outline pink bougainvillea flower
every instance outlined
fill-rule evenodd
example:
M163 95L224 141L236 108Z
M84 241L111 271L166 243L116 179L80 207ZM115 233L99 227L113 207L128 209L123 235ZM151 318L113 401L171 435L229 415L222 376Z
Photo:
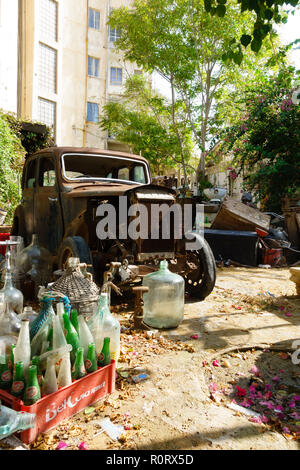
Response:
M280 380L278 376L275 376L271 379L275 382L278 382Z
M300 401L300 395L296 395L294 396L293 397L293 401Z
M280 310L282 311L286 308L284 306L280 306Z
M289 407L291 408L295 408L295 406L296 406L294 401L293 401L289 403Z
M287 312L286 311L285 316L290 317L293 315L289 312Z
M195 334L191 336L191 339L198 339L199 338L198 334Z
M242 388L238 386L236 386L237 391L237 395L240 397L243 397L247 395L246 389Z
M66 442L60 441L57 446L56 449L57 450L67 450L65 449L69 446L68 445Z
M203 361L202 364L202 366L206 366L208 364L207 361Z
M250 372L255 374L255 376L259 377L261 375L259 370L257 366L255 365L253 365L250 371Z
M274 411L277 412L282 412L283 410L283 409L282 405L277 405L274 407Z
M273 394L272 391L269 391L265 393L264 396L267 400L268 399L272 398Z
M249 408L250 406L249 402L246 398L239 404L242 406L246 408Z
M215 383L213 382L209 384L209 390L213 392L216 392L218 389L218 385Z
M289 434L290 432L289 428L287 427L283 427L283 429L282 429L285 434Z
M85 442L81 442L78 446L79 450L88 450L88 447L86 443Z
M216 367L220 367L220 365L217 360L214 360L212 363L212 365Z
M261 421L264 423L266 423L270 420L264 415L261 416Z
M133 426L132 424L128 424L124 426L124 429L126 430L130 430L134 427Z
M271 391L271 385L270 384L266 384L265 386L265 390L269 391L270 389Z
M258 417L252 416L254 417L250 417L249 420L250 421L255 423L262 424L262 421L260 417Z

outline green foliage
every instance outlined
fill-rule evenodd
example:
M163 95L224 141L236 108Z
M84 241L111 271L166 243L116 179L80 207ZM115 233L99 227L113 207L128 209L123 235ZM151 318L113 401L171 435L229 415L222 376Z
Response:
M117 140L127 144L134 153L143 155L149 162L154 172L158 174L164 168L171 168L177 166L181 161L182 151L185 163L189 161L191 154L191 133L189 129L186 129L184 118L179 121L179 117L184 113L184 107L180 110L180 104L177 102L177 128L180 134L182 146L179 145L178 139L175 133L171 115L171 107L167 100L149 88L146 80L141 76L133 76L128 78L123 96L120 102L109 102L104 108L104 112L100 122L101 129L107 130L109 134L114 136Z
M251 35L247 34L243 34L238 42L235 41L238 47L241 43L246 48L250 43L251 50L257 53L261 49L264 39L271 33L273 24L286 23L287 19L287 16L282 7L284 3L287 6L289 5L294 8L299 4L299 0L237 0L237 2L240 6L240 12L250 12L254 14L255 18L252 22L252 28ZM204 3L206 11L213 16L216 15L220 17L231 14L226 0L204 0ZM232 60L237 63L231 47L230 46L223 56L223 60ZM241 58L243 55L241 51Z
M265 209L281 212L281 198L286 195L291 195L300 189L300 106L292 102L292 94L297 86L297 73L293 67L286 67L273 77L266 77L262 86L250 87L244 96L245 104L245 113L242 121L225 130L223 136L224 140L223 151L234 156L234 160L240 169L245 169L247 187L255 192L262 201Z
M49 146L53 143L50 129L45 126L45 132L39 133L24 129L24 121L19 120L13 114L0 112L0 163L1 167L0 182L0 204L7 212L5 223L10 224L12 220L15 208L19 204L21 196L20 180L26 154L31 154L38 150Z
M120 38L116 43L117 47L123 51L126 59L135 62L147 71L156 71L167 80L173 93L173 101L179 104L175 113L184 111L189 128L200 151L200 155L196 172L197 177L205 172L205 164L208 144L224 125L224 119L228 120L228 111L235 113L230 102L232 91L241 89L240 82L244 83L252 74L258 76L273 53L273 47L267 40L258 55L249 49L244 56L239 40L242 35L244 44L249 40L253 15L250 11L241 14L234 0L218 2L218 12L212 16L207 14L202 0L135 0L131 9L124 7L113 10L109 23L111 27L116 27L121 31ZM222 18L225 2L227 15ZM230 48L230 60L225 56ZM222 106L225 101L227 106ZM173 126L175 132L177 126Z
M32 154L41 149L45 148L50 147L54 144L53 139L50 128L44 124L34 123L30 121L26 121L19 119L12 113L6 113L5 116L8 122L11 129L19 138L23 147L28 155ZM42 126L43 130L42 132L35 132L31 130L27 130L24 126L29 123L29 128L36 124Z
M14 210L20 199L19 182L19 171L24 160L25 152L18 137L12 131L6 118L0 112L0 160L1 164L0 181L0 201L1 207L5 209L8 213L6 221L10 221L13 215Z

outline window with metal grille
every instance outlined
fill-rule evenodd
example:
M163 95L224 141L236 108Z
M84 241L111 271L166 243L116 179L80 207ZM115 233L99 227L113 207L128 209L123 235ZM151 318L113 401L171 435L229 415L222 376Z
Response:
M90 28L100 31L100 12L97 10L90 8L89 9L89 19L88 23Z
M99 119L99 106L97 103L89 102L87 104L87 121L90 122L95 122L97 123Z
M43 98L39 98L38 101L38 121L47 125L53 129L53 130L55 134L56 118L56 103L49 100L47 100Z
M57 66L57 51L54 49L44 44L40 43L39 46L39 87L52 93L56 93L56 88Z
M99 77L99 59L89 56L88 59L88 76L95 77Z
M118 39L120 38L121 30L117 28L109 28L109 40L110 42L114 42Z
M115 67L111 67L110 70L110 84L113 85L121 85L122 83L122 68Z
M39 24L39 28L40 38L46 41L50 41L57 42L58 26L58 6L56 1L52 0L39 0L40 12Z

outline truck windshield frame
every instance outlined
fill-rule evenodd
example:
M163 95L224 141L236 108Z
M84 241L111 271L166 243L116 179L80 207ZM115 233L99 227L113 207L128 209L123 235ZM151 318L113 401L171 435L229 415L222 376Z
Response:
M76 153L66 153L61 156L61 163L62 173L63 179L69 182L92 181L99 181L115 183L122 184L140 184L138 185L150 184L151 180L149 170L147 164L143 161L135 159L130 159L125 157L109 155ZM133 169L136 167L143 167L144 171L145 182L141 182L132 180L122 179L111 177L94 176L90 175L86 176L82 175L78 175L77 177L73 177L67 174L69 173L76 173L76 169L66 169L66 164L65 157L82 157L81 164L84 159L90 157L96 157L102 159L102 163L107 163L111 158L112 162L112 169L120 170L126 167ZM121 165L115 165L119 161ZM110 168L107 164L107 170ZM83 165L81 169L84 169ZM82 173L80 170L78 173ZM111 173L109 171L107 174Z

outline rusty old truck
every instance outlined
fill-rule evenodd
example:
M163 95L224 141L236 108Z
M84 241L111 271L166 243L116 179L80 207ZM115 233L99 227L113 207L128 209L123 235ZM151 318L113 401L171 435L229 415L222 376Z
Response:
M187 292L199 299L204 299L214 289L216 274L215 260L207 242L201 237L201 246L196 250L186 250L186 238L177 239L172 235L167 239L141 239L119 238L118 229L114 239L100 239L97 235L97 224L99 220L96 209L102 204L112 204L116 209L118 218L119 196L125 196L128 200L128 204L141 203L151 210L151 202L171 205L176 203L176 192L172 189L152 184L150 167L146 159L132 154L95 149L79 148L53 147L40 151L26 158L22 178L22 199L14 214L12 234L22 236L26 247L31 241L32 234L38 234L40 244L50 251L53 261L53 269L63 269L69 257L79 257L81 262L86 264L99 285L103 284L104 274L113 266L113 283L125 289L141 282L144 275L158 269L159 260L168 259L170 270L179 274L185 278Z

